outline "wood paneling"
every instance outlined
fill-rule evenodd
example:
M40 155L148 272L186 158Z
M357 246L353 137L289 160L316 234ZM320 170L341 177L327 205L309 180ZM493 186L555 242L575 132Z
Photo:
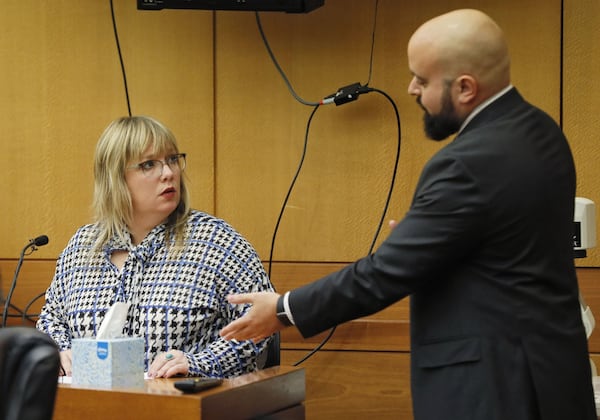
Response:
M188 172L193 206L225 218L254 244L264 260L269 255L272 235L283 200L301 157L308 118L312 109L293 99L265 50L253 13L168 10L158 12L138 11L133 0L113 3L133 113L154 115L172 128L189 158ZM4 63L0 89L4 100L0 104L2 172L0 218L0 258L13 258L29 238L46 233L51 240L35 257L55 259L77 227L91 221L92 161L96 140L109 121L127 113L122 77L108 2L4 0L0 23L4 31L0 41L0 61ZM279 227L273 254L277 261L350 261L368 253L382 212L392 174L398 135L392 106L381 94L371 93L348 105L321 107L312 121L304 164ZM560 0L522 0L509 7L494 0L451 0L425 3L379 1L370 86L386 91L398 106L402 122L402 151L388 218L400 218L407 209L423 163L442 145L424 140L421 111L405 90L410 77L404 49L411 32L424 20L455 7L478 7L492 14L506 30L513 56L513 79L528 99L558 118L560 107ZM368 81L375 1L328 0L325 6L308 14L260 13L264 32L278 61L299 96L314 102L350 83Z
M311 108L294 100L267 54L257 28L255 14L244 12L177 11L137 12L134 0L113 2L134 113L154 115L173 129L189 159L188 172L193 205L227 220L254 244L264 261L268 259L277 216L301 156ZM15 258L28 239L46 233L51 241L24 263L13 303L22 309L51 282L55 259L77 227L90 221L92 188L91 164L96 141L108 121L127 113L121 73L110 16L109 2L2 0L0 58L2 66L0 113L2 170L0 210L0 280L5 294L14 273ZM418 2L379 1L371 86L387 92L398 106L402 122L402 149L396 184L387 218L400 218L407 209L423 164L442 145L423 140L421 112L405 89L410 77L404 48L411 32L425 19L457 7L477 7L491 14L505 30L512 55L512 80L527 99L561 120L572 144L578 170L578 194L597 201L599 172L595 113L600 96L595 70L598 65L600 4L597 0L454 0ZM342 107L324 106L313 115L304 164L280 224L273 251L272 281L280 292L296 287L332 271L367 253L380 217L391 176L397 137L393 109L382 96L372 93ZM375 315L339 326L325 348L307 361L307 418L410 418L408 304L406 299ZM325 6L308 14L260 13L263 28L275 55L299 97L314 102L348 84L367 81L375 0L327 0ZM283 361L291 364L319 343L326 333L305 341L292 328L282 333ZM600 314L600 269L578 269L583 296L594 312ZM600 252L594 248L578 265L600 267ZM600 351L600 334L595 332L588 343L595 358ZM37 313L42 302L38 299L30 311ZM560 30L564 3L565 32ZM386 235L385 225L378 241Z
M39 313L44 301L43 295L37 299L36 298L45 291L50 284L54 274L55 266L55 260L33 260L26 259L23 263L17 279L16 286L11 301L12 304L22 311L28 308L27 314L31 314L34 318ZM17 260L0 260L0 292L2 303L6 298L14 278ZM34 325L28 320L23 320L18 317L19 311L12 309L8 313L14 317L8 318L7 323L10 325Z
M578 174L577 195L590 199L600 206L600 144L599 138L600 120L597 115L600 108L600 80L598 76L600 69L600 0L564 0L564 53L563 76L563 128L571 143ZM589 251L589 256L578 263L588 266L600 266L600 249L597 247ZM600 238L600 223L596 224L597 237Z
M216 74L216 212L238 228L257 248L263 260L269 257L273 231L283 202L301 158L311 108L293 98L266 52L253 14L218 12L216 16ZM276 261L332 262L353 260L367 254L381 216L392 172L397 141L396 123L391 105L382 95L371 93L343 106L325 106L317 110L310 124L305 158L280 224L273 252ZM491 14L505 30L511 51L513 82L530 101L545 110L558 120L560 115L561 0L528 0L505 2L494 0L447 0L428 2L379 1L371 86L386 91L398 106L402 127L402 147L395 188L387 218L401 218L408 208L419 175L424 164L442 144L425 140L422 127L422 112L406 91L410 79L405 50L410 35L424 20L454 8L477 7ZM298 96L313 103L353 82L367 83L369 75L369 59L375 2L362 0L327 0L325 6L305 15L266 13L260 14L263 29L272 50ZM385 225L378 240L387 236Z
M0 233L0 258L14 258L30 238L47 233L51 242L36 253L36 258L56 258L78 226L91 221L93 155L97 139L111 120L127 114L126 98L108 1L59 0L48 2L33 0L3 0L0 16L0 59L2 75L0 79L1 174L0 189ZM212 212L214 208L213 97L213 45L211 13L146 12L136 11L136 0L114 1L114 10L128 83L132 113L152 115L167 124L178 138L182 150L188 153L188 167L186 171L190 178L190 189L196 206Z
M327 344L318 352L299 365L306 369L306 417L312 419L328 419L340 416L351 419L361 419L371 417L380 419L395 418L408 419L412 418L410 394L410 351L409 324L406 302L403 301L374 316L339 325ZM20 307L49 285L54 269L54 260L33 260L24 262L13 302ZM274 264L272 272L278 276L280 290L286 290L337 268L336 264L287 264ZM326 337L327 332L305 340L295 329L289 328L281 332L281 362L285 365L293 365L300 361ZM594 313L600 314L600 268L577 269L582 294ZM0 260L0 279L5 293L14 272L16 260ZM600 367L600 334L596 331L589 340L591 356ZM18 321L11 319L12 325ZM38 310L36 304L33 309Z
M412 412L410 386L410 354L403 352L321 351L300 365L306 369L306 418L311 420L350 419L398 419L407 420L412 418ZM282 364L292 364L304 357L305 353L298 351L282 351Z

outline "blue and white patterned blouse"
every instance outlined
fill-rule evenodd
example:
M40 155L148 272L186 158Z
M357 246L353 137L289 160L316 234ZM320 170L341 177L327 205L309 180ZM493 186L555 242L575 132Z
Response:
M95 225L85 225L77 231L57 260L55 276L46 294L46 301L37 324L38 329L50 335L62 350L70 349L72 338L95 337L106 313L114 302L131 302L124 336L145 337L145 371L156 355L171 349L182 350L189 361L189 376L233 377L257 369L257 356L268 345L266 339L256 345L249 341L239 342L222 340L219 335L219 330L248 310L247 305L231 305L226 300L227 294L274 290L255 250L243 237L224 221L199 211L192 211L188 219L183 249L176 256L165 243L165 225L156 226L138 246L114 239L100 251L92 250L97 230ZM114 250L127 250L129 254L121 271L111 262L110 257Z

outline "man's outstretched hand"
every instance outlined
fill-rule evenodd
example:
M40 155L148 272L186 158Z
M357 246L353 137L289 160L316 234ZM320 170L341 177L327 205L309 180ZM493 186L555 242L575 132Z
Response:
M246 314L238 319L230 323L220 331L220 336L227 340L239 340L237 341L251 340L256 343L278 331L285 327L278 319L276 315L276 309L277 301L280 295L273 292L260 292L254 293L230 295L227 298L230 303L235 304L251 304L252 306Z

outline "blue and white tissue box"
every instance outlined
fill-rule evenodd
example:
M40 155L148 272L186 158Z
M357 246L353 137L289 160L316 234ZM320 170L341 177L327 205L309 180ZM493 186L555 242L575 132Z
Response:
M140 337L124 337L120 338L100 339L91 338L75 339L72 342L72 384L105 388L143 388L145 383L144 376L144 339Z

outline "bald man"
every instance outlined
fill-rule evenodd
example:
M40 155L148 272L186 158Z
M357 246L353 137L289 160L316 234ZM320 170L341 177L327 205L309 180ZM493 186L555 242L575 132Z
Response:
M525 101L510 83L510 60L504 35L498 25L486 15L476 10L457 10L429 20L416 30L408 44L408 63L413 76L408 88L424 111L425 132L430 139L441 140L457 133L455 139L433 156L423 169L409 212L394 228L376 252L349 265L342 270L280 296L274 293L229 296L232 304L252 303L249 312L220 331L225 339L258 340L292 324L307 338L343 322L377 312L410 294L411 326L411 376L414 418L418 420L462 419L539 420L596 419L586 337L580 311L572 245L575 192L575 169L568 143L557 124L545 113Z

